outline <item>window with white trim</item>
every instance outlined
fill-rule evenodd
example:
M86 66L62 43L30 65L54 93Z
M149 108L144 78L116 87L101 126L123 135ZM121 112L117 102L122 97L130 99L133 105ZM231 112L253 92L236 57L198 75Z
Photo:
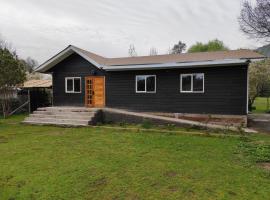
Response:
M180 92L185 93L204 93L204 73L194 73L192 74L181 74L180 77Z
M66 77L65 80L65 92L68 93L81 93L81 77Z
M137 75L136 78L136 93L155 93L156 91L156 75Z

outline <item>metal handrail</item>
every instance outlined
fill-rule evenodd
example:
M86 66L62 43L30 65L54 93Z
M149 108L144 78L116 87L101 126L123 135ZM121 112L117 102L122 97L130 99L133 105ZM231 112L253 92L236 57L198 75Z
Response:
M13 115L15 113L19 110L23 108L24 106L29 105L29 100L27 101L23 104L7 115L9 116Z

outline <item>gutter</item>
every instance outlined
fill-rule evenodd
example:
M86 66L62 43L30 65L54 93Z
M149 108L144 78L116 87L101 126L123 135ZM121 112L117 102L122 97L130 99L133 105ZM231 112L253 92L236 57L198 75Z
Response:
M198 62L189 62L175 63L171 63L151 64L131 65L106 66L101 67L106 71L122 71L139 70L143 70L166 69L170 69L178 67L182 69L189 68L211 67L220 66L227 66L236 65L247 64L251 61L248 59L227 59L223 60L206 61Z

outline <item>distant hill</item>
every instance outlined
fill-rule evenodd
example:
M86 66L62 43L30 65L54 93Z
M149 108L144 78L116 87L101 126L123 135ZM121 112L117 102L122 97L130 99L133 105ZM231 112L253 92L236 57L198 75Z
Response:
M268 57L270 57L270 44L269 44L267 45L266 45L257 49L258 52Z

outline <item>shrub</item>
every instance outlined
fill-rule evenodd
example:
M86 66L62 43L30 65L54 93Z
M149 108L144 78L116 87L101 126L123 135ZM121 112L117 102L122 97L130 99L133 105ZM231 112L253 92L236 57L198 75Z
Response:
M150 129L153 125L151 121L146 119L144 119L142 125L141 124L142 128L146 129Z
M126 122L122 121L119 123L119 126L123 127L127 127L128 124Z
M170 129L170 131L174 130L176 126L174 125L176 124L167 124L166 126L169 131Z

